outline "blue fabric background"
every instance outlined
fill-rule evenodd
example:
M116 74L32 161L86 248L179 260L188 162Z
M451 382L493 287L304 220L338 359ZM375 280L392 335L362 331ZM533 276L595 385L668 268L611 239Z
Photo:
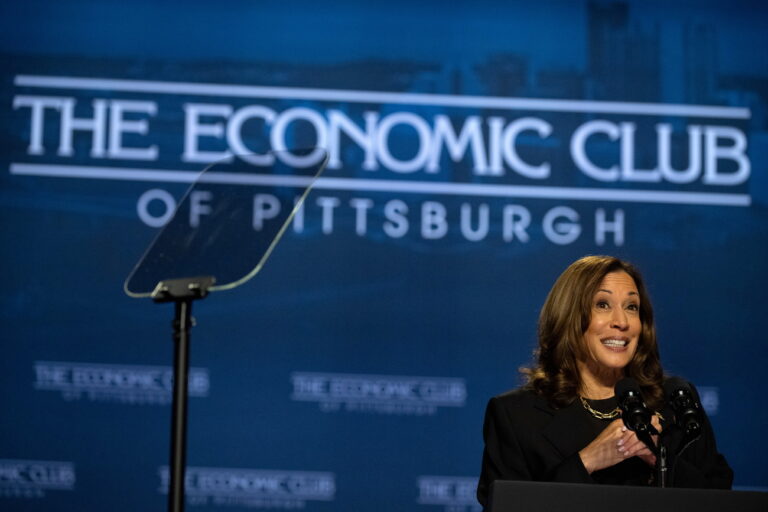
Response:
M341 110L361 125L363 111L414 113L429 122L441 113L460 123L469 116L544 119L556 129L548 139L526 131L517 141L524 161L552 163L552 176L537 182L509 171L501 178L475 176L468 159L452 163L444 150L439 173L361 170L362 151L347 139L342 145L342 169L327 169L326 177L600 189L605 200L468 197L435 193L315 191L308 199L304 232L289 231L262 271L249 283L196 304L191 363L202 380L190 401L188 466L221 469L227 483L217 491L201 486L192 511L306 507L310 510L473 510L471 491L480 468L482 417L487 398L520 384L517 368L530 363L538 311L552 282L571 261L585 254L609 253L635 262L645 274L654 304L665 371L687 378L701 388L722 450L734 468L737 487L768 489L762 429L768 422L760 381L766 366L764 315L768 252L768 119L768 12L762 2L572 2L202 2L34 1L0 6L0 219L0 260L5 270L0 291L0 408L0 508L14 510L144 510L165 507L161 471L168 463L170 406L151 403L138 385L111 386L103 396L91 385L75 396L43 387L42 369L90 366L143 374L172 364L171 307L125 296L121 284L157 231L139 220L135 203L148 189L159 188L178 196L185 184L141 181L30 176L11 172L13 163L199 172L205 165L183 161L184 103L262 104L279 111L294 107ZM670 122L681 135L672 143L677 167L687 164L687 125L733 126L747 135L751 176L739 185L597 182L576 169L568 154L568 137L580 125L594 119L637 123L636 162L651 169L658 158L653 125ZM559 112L295 99L287 100L22 86L16 78L29 75L442 95L722 106L750 109L749 119ZM76 116L92 117L91 100L99 98L156 102L148 136L126 136L126 146L158 145L158 158L148 161L92 157L88 133L75 135L73 156L58 155L57 111L46 110L45 155L30 155L30 107L13 107L20 94L76 98ZM377 388L361 402L297 399L298 379L311 373L326 383L344 376L391 385L411 376L418 388L447 378L454 402L429 405L423 393L415 408ZM747 206L615 201L610 195L619 189L739 194L750 199ZM583 233L571 244L550 242L540 223L547 211L564 205L578 212ZM491 211L491 229L485 240L470 241L460 233L459 211L465 202L476 212L484 202ZM448 212L449 234L433 241L421 235L419 211L425 201L439 202ZM500 213L510 203L530 211L529 241L502 239ZM601 207L611 219L618 208L624 211L624 242L595 243L594 216ZM384 204L396 198L408 204L409 232L397 239L384 232ZM328 499L308 498L281 473L317 472ZM389 139L394 156L407 160L418 150L413 132L404 127ZM373 199L366 235L356 235L352 197ZM339 198L332 233L322 233L318 196ZM618 161L618 144L603 137L592 153L604 167ZM247 470L265 472L277 491L232 483ZM74 471L61 488L53 487L46 472ZM207 139L200 149L222 150L221 141Z

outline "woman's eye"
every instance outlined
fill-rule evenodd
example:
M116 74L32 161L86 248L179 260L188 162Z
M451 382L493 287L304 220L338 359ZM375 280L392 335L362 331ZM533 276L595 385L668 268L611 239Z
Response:
M609 307L608 303L605 301L599 301L596 303L596 307L600 309L605 309Z
M632 311L639 311L639 305L637 304L630 304L629 306L628 304L628 309Z

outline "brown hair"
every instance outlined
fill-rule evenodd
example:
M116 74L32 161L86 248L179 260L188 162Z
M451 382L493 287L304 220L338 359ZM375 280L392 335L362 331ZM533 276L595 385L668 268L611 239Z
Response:
M657 411L663 403L663 374L658 351L651 302L640 273L631 263L609 256L586 256L572 263L559 277L550 291L540 313L538 329L538 347L534 354L537 358L537 364L532 368L520 369L527 377L527 387L544 396L555 406L562 407L571 403L578 395L581 384L577 361L587 357L583 336L590 323L593 297L604 277L611 272L625 272L634 279L640 298L641 331L636 353L625 369L625 376L634 378L640 386L647 405Z

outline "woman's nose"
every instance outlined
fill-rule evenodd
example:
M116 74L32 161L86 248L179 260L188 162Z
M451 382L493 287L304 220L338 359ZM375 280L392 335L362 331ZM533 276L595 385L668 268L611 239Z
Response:
M626 313L623 309L616 308L613 313L611 320L612 327L617 328L621 330L625 330L628 326L628 321Z

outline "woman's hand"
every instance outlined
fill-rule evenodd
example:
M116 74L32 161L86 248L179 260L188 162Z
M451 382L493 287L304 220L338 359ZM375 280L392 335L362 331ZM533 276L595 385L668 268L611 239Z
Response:
M588 473L592 473L598 470L613 466L625 459L624 453L619 450L626 442L626 430L620 418L611 422L592 442L579 452L580 457Z
M633 456L637 456L651 466L655 466L656 458L651 451L635 434L624 426L623 421L619 418L610 423L592 442L579 452L582 462L589 473L612 466ZM661 427L656 415L652 417L652 424L660 431ZM652 436L653 440L657 442L657 436Z

